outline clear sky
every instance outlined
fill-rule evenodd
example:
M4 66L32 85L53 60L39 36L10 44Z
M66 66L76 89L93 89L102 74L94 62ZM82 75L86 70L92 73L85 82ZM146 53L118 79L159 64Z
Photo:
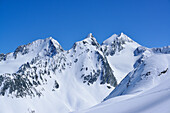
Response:
M148 47L158 47L170 45L170 0L0 0L0 53L6 53L14 51L19 45L23 45L38 39L43 39L51 36L58 41L65 50L67 50L71 48L74 42L84 39L91 31L99 43L101 43L106 39L110 37L113 33L119 34L123 32L136 41L142 45Z

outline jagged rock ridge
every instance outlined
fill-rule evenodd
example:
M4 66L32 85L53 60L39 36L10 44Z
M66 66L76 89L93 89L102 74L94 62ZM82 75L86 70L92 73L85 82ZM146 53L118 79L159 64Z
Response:
M17 71L12 73L8 72L5 72L0 75L1 79L0 80L0 87L1 85L0 95L5 95L5 94L14 96L18 97L31 96L37 96L35 95L41 96L44 89L42 85L48 84L48 79L53 79L53 83L57 84L57 89L61 85L56 81L58 81L56 76L54 80L53 76L64 73L67 70L77 68L77 70L72 74L76 74L79 70L79 74L78 76L83 83L90 85L94 83L99 80L101 85L103 84L107 84L114 87L118 84L112 70L106 58L103 53L100 45L92 35L91 33L82 41L76 42L73 46L73 48L67 51L63 50L59 43L52 38L51 37L43 40L37 40L33 42L26 45L19 46L13 53L6 54L1 54L0 58L2 63L8 62L12 59L15 60L20 59L21 56L23 60L27 57L31 57L26 62L20 63L22 64ZM91 64L89 67L89 62Z

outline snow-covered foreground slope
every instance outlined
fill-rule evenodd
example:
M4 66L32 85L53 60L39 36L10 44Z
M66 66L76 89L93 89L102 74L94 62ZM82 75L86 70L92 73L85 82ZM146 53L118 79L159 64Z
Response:
M170 70L169 72L170 66L170 47L166 46L168 47L161 48L157 48L149 49L141 47L136 50L135 53L137 55L142 54L141 58L137 61L139 63L137 67L126 76L121 82L103 102L89 109L83 111L77 112L80 113L114 113L112 112L119 113L140 113L138 112L147 113L161 113L159 112L165 113L169 113L170 111L169 107L170 103ZM140 64L139 62L140 59Z
M131 94L119 96L115 97L103 102L102 103L87 110L76 112L73 113L154 113L169 113L170 111L169 107L170 103L170 85L169 83L170 79L167 79L167 80L157 86L138 95L134 94Z

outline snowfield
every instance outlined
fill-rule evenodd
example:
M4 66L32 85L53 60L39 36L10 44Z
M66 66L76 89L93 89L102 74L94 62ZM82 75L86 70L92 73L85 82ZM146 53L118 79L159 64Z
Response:
M170 111L169 107L170 103L170 83L169 85L170 77L170 45L162 48L147 48L142 46L131 39L126 35L122 33L119 35L114 34L100 45L91 33L83 40L75 43L71 49L66 52L57 41L52 38L40 39L26 45L19 46L14 52L7 54L0 54L0 113L67 113L71 112L76 113L138 113L140 112L145 113L169 113Z
M91 108L83 111L75 112L73 113L115 113L153 113L151 112L158 113L169 113L170 111L169 104L170 106L170 86L169 81L170 79L167 80L155 87L142 93L138 94L131 94L123 95L115 97L103 102L102 103Z
M152 54L150 57L146 58L144 62L137 68L135 69L127 75L117 87L111 92L109 96L105 98L105 99L102 103L83 111L84 110L75 112L73 113L114 113L112 112L119 113L153 113L151 112L157 113L161 113L159 112L165 113L169 113L170 111L169 104L170 106L170 82L169 84L170 78L170 71L169 73L170 65L170 54L166 54L158 53L157 54L149 53ZM147 53L142 53L145 54Z

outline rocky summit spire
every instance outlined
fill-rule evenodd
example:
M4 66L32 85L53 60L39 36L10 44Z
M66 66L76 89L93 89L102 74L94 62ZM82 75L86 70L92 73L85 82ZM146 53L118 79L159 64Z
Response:
M80 47L81 45L81 48L86 47L90 48L91 46L95 46L99 48L100 45L92 34L93 33L89 33L86 37L86 38L82 40L75 43L74 42L73 48L75 49L78 45Z
M92 45L94 46L98 46L99 48L99 44L95 38L92 34L93 33L89 33L87 37L83 40L83 42L87 42Z
M91 34L90 32L86 38L93 38L92 32Z

